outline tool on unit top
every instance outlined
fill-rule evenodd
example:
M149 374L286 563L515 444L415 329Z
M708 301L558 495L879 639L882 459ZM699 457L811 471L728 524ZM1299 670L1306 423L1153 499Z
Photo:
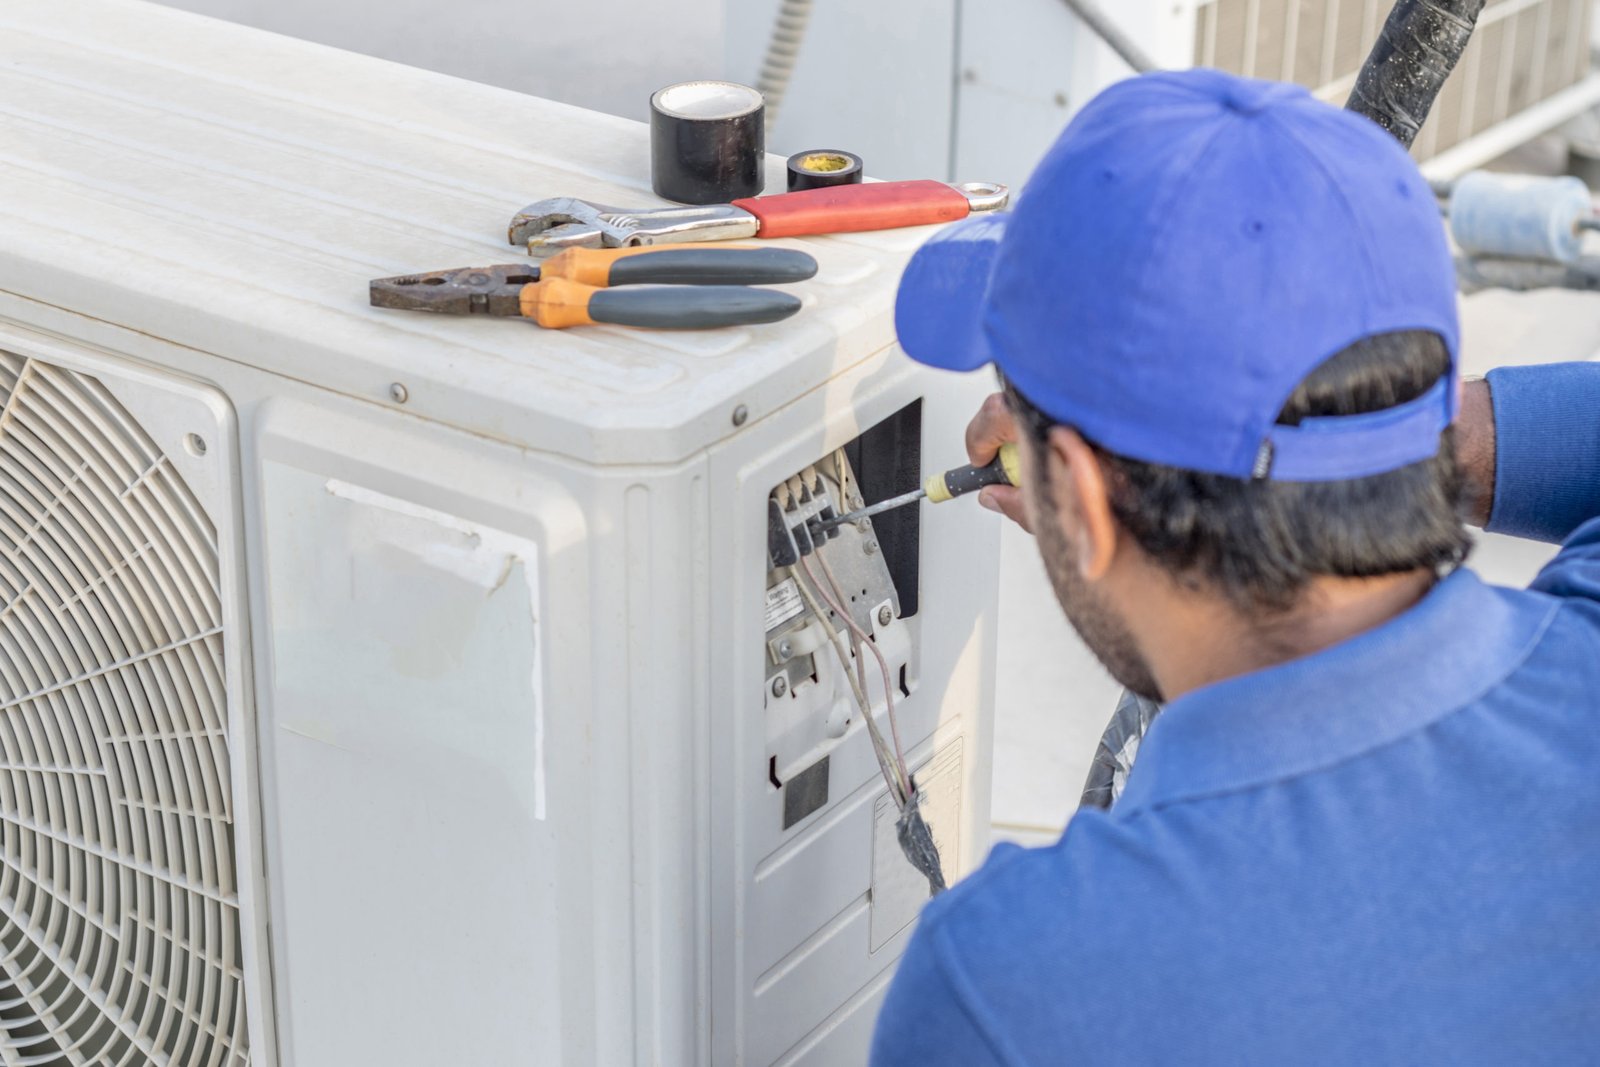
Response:
M527 317L550 329L599 323L662 329L690 329L775 322L793 315L802 304L793 294L747 286L803 281L817 272L814 258L791 248L679 247L663 249L570 250L536 265L521 263L428 272L377 279L370 283L370 301L378 307L452 314L480 314Z
M569 248L615 248L689 242L804 236L887 229L955 221L976 212L1003 210L1010 198L1006 186L990 183L948 184L930 179L850 185L740 199L725 204L629 209L596 204L574 198L555 198L532 203L512 218L507 239L537 257L549 256Z

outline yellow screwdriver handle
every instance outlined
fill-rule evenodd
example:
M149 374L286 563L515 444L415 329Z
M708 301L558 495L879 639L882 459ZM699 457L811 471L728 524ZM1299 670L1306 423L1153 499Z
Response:
M1003 444L993 461L983 466L967 466L930 476L923 487L930 503L941 503L980 489L989 485L1009 484L1016 487L1021 481L1020 456L1016 443Z
M1020 487L1022 482L1022 473L1019 447L1015 443L1009 442L1001 446L998 456L1002 464L1007 484L1016 487Z

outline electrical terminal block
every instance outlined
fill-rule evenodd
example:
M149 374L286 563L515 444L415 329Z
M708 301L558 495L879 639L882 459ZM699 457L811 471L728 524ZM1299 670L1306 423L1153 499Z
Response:
M840 536L840 529L827 525L839 512L830 483L813 464L780 484L769 499L769 555L771 566L776 569L795 565L801 557L810 555L818 546Z

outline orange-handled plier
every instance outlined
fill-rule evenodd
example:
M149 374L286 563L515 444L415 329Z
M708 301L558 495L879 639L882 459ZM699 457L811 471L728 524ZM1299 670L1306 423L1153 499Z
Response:
M792 294L749 286L802 281L816 274L816 260L801 251L771 248L694 248L681 246L669 249L571 250L536 265L524 263L454 269L376 279L370 283L370 300L373 306L449 314L480 314L529 317L548 329L600 323L659 329L695 329L776 322L798 312L802 302Z

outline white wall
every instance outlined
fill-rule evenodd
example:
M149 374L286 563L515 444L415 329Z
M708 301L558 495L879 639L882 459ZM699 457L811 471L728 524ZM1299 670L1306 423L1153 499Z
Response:
M580 4L539 0L161 0L176 7L630 118L647 119L649 94L666 84L694 78L725 78L755 84L780 0L589 0ZM841 148L861 154L874 177L944 177L950 168L958 0L817 0L784 115L771 131L768 149L785 154L819 146Z
M862 156L867 173L877 178L946 178L950 170L954 113L956 34L960 7L993 0L815 0L806 36L785 101L769 134L769 150L785 154L816 148L844 149ZM780 0L728 0L725 64L729 77L753 84L760 69Z
M814 148L839 148L859 153L872 177L1021 182L1075 109L1101 86L1127 73L1122 64L1084 30L1060 0L816 0L785 103L769 132L769 150L783 154ZM593 0L579 5L542 0L161 0L180 8L631 118L646 119L650 92L674 81L709 77L756 83L781 0ZM1164 61L1181 62L1183 48L1166 49L1167 41L1187 41L1195 0L1102 0L1105 7Z
M723 60L723 0L585 0L581 4L551 0L162 0L172 6L338 47L631 118L647 119L649 94L664 85L693 78L721 76Z

